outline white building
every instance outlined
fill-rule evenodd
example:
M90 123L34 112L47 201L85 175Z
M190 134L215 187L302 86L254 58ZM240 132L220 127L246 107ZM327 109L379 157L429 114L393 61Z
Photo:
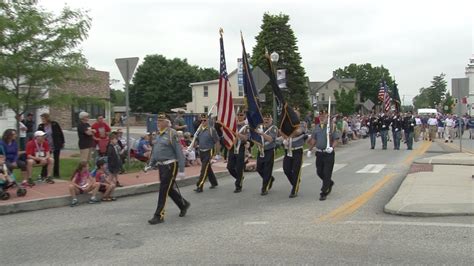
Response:
M467 101L469 109L468 108L468 113L473 115L474 111L474 55L472 55L466 68L465 75L467 76L465 77L469 79L469 90L468 101Z
M217 103L218 95L219 83L219 79L214 80L199 82L189 83L192 90L192 102L186 103L186 113L207 113L212 106ZM230 72L228 76L230 85L232 92L233 102L236 109L244 104L244 95L243 88L238 86L238 80L237 69L233 70L235 71Z

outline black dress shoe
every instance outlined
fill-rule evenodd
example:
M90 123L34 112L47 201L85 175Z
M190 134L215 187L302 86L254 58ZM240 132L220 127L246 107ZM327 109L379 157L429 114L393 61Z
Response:
M196 187L198 188L194 189L195 192L199 193L203 192L203 188Z
M262 196L268 195L268 191L262 191L261 193L261 197Z
M234 193L240 193L242 190L242 188L235 188Z
M319 200L322 201L326 200L327 195L323 194L321 194Z
M154 215L154 217L152 219L148 220L148 223L152 225L159 224L159 223L163 223L164 221L164 219L161 219L158 215Z
M297 197L297 193L291 193L289 196L289 198L296 198Z
M331 184L328 190L327 191L326 196L330 194L332 190L332 188L334 185L335 184L334 181L331 181Z
M211 184L210 189L215 189L218 185L212 185Z
M189 203L191 202L185 201L185 207L184 205L183 209L181 209L179 216L180 217L184 217L186 215L187 211L189 208L191 204Z

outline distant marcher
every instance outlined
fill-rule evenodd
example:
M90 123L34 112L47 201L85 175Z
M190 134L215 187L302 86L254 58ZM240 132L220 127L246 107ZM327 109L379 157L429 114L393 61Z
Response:
M454 130L455 122L451 114L449 114L447 118L446 118L444 122L445 126L445 133L444 131L445 139L446 144L450 138L451 143L452 141L453 143L454 135Z
M81 161L72 176L70 185L69 186L69 191L72 198L71 207L78 205L78 200L76 196L78 194L82 194L92 192L92 195L89 201L90 204L98 203L100 201L96 199L96 195L100 187L99 183L97 183L91 175L88 169L88 161Z
M91 158L91 154L92 150L95 146L95 142L93 137L95 130L91 128L90 124L88 123L89 119L89 114L86 112L80 112L79 117L80 121L77 127L79 141L80 157L81 161L89 162Z
M175 130L180 131L186 132L187 130L187 126L183 117L184 111L180 110L179 112L178 110L177 116L175 119L173 123L173 126Z
M434 142L434 140L436 137L438 121L435 117L434 113L428 120L427 123L428 124L429 140L430 141Z
M412 113L411 111L407 113L404 119L404 129L405 139L407 146L407 150L412 150L413 146L413 142L415 138L414 131L415 133L416 122L415 118Z
M60 178L60 170L59 172L60 164L60 152L63 147L64 149L65 140L63 132L60 126L56 121L52 121L48 113L41 114L42 123L38 126L38 130L46 133L46 138L48 142L49 147L53 154L54 161L53 178ZM45 177L47 173L46 167L43 167L42 172L42 176Z
M42 131L36 131L34 134L34 138L27 143L26 147L27 169L27 175L30 181L31 178L33 166L37 165L46 166L47 168L47 173L46 178L42 177L42 181L46 182L49 184L55 184L54 180L52 179L52 175L54 163L54 159L51 158L50 149L48 142L46 139L46 133Z

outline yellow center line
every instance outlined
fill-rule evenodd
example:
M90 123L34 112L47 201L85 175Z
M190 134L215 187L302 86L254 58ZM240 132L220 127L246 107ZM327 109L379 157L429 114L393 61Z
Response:
M375 183L370 189L354 199L346 203L327 214L320 217L316 220L316 223L321 222L336 222L353 213L356 211L368 201L387 183L397 174L395 173L391 173L386 175L380 180ZM410 164L417 157L415 156L421 155L427 151L430 146L431 146L432 142L427 141L422 143L419 147L411 152L403 162L406 164Z

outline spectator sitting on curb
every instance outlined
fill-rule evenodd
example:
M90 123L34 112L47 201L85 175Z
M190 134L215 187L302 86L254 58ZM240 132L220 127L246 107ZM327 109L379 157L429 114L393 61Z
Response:
M31 180L32 170L33 166L38 165L47 166L47 177L43 180L49 184L55 184L54 180L52 179L52 175L54 163L54 159L51 158L50 149L47 141L45 138L46 133L42 131L36 131L34 134L34 138L27 143L26 147L27 169L27 175L29 180ZM22 184L27 185L24 179Z
M88 169L88 162L82 161L75 170L71 179L71 183L69 186L69 191L72 198L71 207L78 205L78 201L76 195L85 193L92 192L92 195L89 201L90 204L101 202L96 199L96 195L100 187L91 176Z
M3 154L5 157L5 162L8 169L11 173L15 167L21 169L21 173L23 177L23 181L26 183L30 183L30 185L34 185L33 181L27 179L27 172L26 162L23 155L23 159L22 161L18 155L18 145L16 142L16 130L12 129L8 129L3 133L3 137L0 141L0 154Z
M117 199L111 195L113 194L113 193L116 187L115 183L113 181L110 177L106 175L106 165L104 160L98 160L96 164L97 168L95 177L96 181L99 185L99 190L97 191L104 193L102 199L102 201L114 201Z

